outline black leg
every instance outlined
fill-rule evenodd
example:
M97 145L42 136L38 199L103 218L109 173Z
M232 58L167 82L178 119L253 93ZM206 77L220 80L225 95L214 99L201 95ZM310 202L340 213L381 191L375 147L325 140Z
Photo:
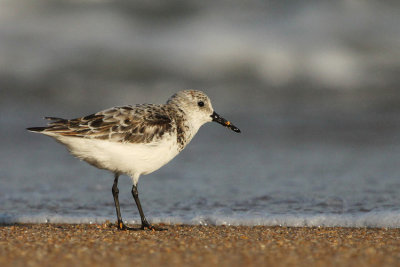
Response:
M141 229L147 229L159 231L163 230L167 230L165 229L156 227L147 222L147 220L145 217L139 198L138 193L137 186L133 185L132 190L132 194L135 201L141 217L141 220L142 224Z
M115 173L115 177L112 189L112 192L116 209L117 217L118 221L117 224L117 228L120 230L130 230L130 228L125 225L124 224L122 220L120 209L119 199L118 197L119 193L118 184L119 174L117 173Z

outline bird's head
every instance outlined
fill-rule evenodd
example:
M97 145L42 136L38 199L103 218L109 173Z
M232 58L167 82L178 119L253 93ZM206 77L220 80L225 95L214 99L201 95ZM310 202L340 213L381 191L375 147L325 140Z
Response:
M169 104L174 104L178 107L191 119L192 123L199 127L205 123L213 121L218 123L238 133L240 133L239 129L231 123L216 113L213 108L210 99L206 94L201 91L195 90L183 90L173 95L167 102Z

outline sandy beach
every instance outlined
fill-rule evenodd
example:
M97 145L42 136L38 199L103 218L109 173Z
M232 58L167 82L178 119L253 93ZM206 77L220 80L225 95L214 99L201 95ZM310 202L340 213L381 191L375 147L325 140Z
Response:
M167 225L168 230L160 232L146 231L119 231L110 224L78 224L18 224L14 225L1 225L0 230L0 266L112 266L249 266L261 265L278 266L400 266L400 229L343 228L271 227L259 226L253 227L237 226L207 226Z

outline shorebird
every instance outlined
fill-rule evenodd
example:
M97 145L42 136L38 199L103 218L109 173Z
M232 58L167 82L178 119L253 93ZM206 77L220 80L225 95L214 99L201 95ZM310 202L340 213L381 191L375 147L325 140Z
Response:
M67 147L71 154L98 168L108 170L114 173L114 180L112 191L117 217L117 228L121 230L136 230L124 225L120 211L118 181L120 175L125 174L131 177L133 184L131 191L141 218L141 229L163 230L152 225L148 222L144 214L139 198L137 186L140 176L152 173L167 163L183 150L192 139L203 124L214 121L238 133L240 130L213 110L209 97L201 91L193 90L186 90L178 92L169 98L166 104L155 105L151 104L143 104L115 107L86 116L74 119L65 119L54 117L44 117L51 122L45 127L37 127L27 128L27 130L49 136Z

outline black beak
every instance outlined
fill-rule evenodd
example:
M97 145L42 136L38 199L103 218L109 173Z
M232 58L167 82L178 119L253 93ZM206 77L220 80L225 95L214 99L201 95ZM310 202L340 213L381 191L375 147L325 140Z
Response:
M230 129L235 132L239 133L241 132L238 128L222 117L215 112L213 112L212 116L211 114L212 121L216 122Z

